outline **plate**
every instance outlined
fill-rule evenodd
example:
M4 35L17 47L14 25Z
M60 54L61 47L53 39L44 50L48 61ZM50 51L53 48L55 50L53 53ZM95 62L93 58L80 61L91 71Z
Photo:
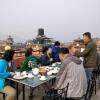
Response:
M56 63L54 63L50 66L55 67L56 65Z
M25 76L21 75L21 76L16 75L12 78L19 80L21 80L27 78L26 74Z
M42 78L38 78L42 81L44 81L48 78L43 78L45 79Z
M48 70L52 70L54 68L52 67L46 66L48 67L44 67Z
M33 77L35 76L31 75L26 76L29 78L35 78Z
M57 62L58 65L62 64L60 63L62 62Z
M57 74L58 72L58 70L52 70L52 74Z

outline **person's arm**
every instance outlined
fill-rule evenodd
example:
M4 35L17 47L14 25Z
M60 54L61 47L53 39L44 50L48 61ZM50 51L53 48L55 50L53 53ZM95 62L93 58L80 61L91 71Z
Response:
M67 64L66 66L62 66L60 72L59 70L58 77L57 76L58 80L55 87L57 89L59 89L63 83L66 77L68 68L67 69Z
M90 43L91 44L88 44L84 51L76 54L78 55L76 56L82 57L86 56L94 46L94 45Z
M10 72L7 72L7 70L8 64L6 64L2 62L1 64L0 62L0 78L6 78L10 76Z
M4 73L0 73L0 78L6 78L10 77L10 72L2 72Z
M43 66L51 64L50 60L48 60L46 59L46 55L43 55L42 58L42 65L45 65Z

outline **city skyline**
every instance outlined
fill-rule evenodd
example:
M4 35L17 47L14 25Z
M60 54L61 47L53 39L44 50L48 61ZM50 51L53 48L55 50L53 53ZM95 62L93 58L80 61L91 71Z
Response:
M87 32L87 31L91 32L93 37L99 37L100 39L100 15L99 10L100 8L99 3L100 5L100 0L69 0L29 0L8 0L0 0L0 40L5 39L6 39L8 35L10 35L15 38L13 39L16 41L25 41L29 39L32 39L36 37L38 28L44 28L45 33L47 37L50 37L60 41L65 42L70 41L79 37L82 37L82 33Z

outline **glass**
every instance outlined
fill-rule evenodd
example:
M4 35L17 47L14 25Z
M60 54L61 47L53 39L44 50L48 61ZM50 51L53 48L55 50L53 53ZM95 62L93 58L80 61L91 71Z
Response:
M32 68L33 64L33 62L31 61L28 62L28 67L31 68Z
M36 68L38 66L32 62L34 61L29 61L28 63L28 67L31 68Z

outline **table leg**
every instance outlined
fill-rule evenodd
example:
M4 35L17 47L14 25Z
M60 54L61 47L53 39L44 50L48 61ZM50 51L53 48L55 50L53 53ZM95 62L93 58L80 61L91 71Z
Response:
M53 86L56 80L56 78L55 78L53 79L52 80L52 84Z
M3 95L3 99L6 100L6 97L4 92Z
M17 95L17 100L19 100L18 94L19 96L18 91L18 83L16 83Z
M33 93L35 89L35 88L30 87L30 94L29 99L32 100L33 98Z
M23 100L25 100L25 85L23 83Z

